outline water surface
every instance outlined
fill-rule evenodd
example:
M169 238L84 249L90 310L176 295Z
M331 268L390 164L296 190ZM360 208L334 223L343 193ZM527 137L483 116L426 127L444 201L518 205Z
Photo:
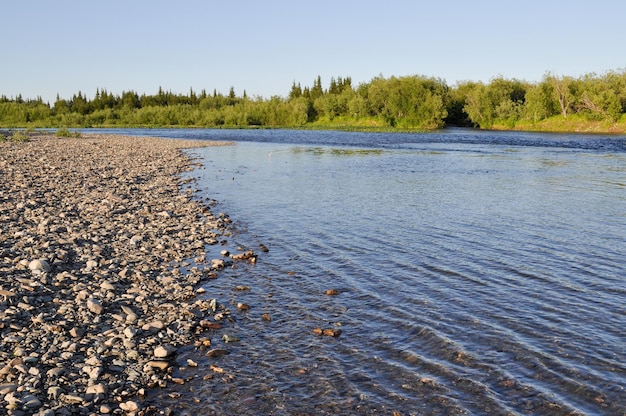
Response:
M210 295L225 303L248 302L252 310L241 314L232 306L235 321L212 337L215 344L232 350L229 356L201 361L200 374L181 389L188 404L172 403L197 414L401 414L626 415L626 279L623 274L626 264L626 137L480 132L453 130L430 134L378 134L269 130L255 131L177 130L149 134L213 140L236 140L237 145L193 150L205 167L194 172L200 197L217 199L215 210L227 212L235 225L228 247L254 248L259 254L259 263L226 271L205 286ZM319 337L311 331L316 327L342 329L341 337ZM231 377L217 374L204 381L201 374L213 374L208 365L222 366ZM222 344L222 332L242 338L238 344ZM211 247L208 256L218 257L222 247ZM250 285L251 291L233 291L237 285ZM259 242L269 247L269 253L258 252ZM325 295L327 289L339 290L338 296ZM272 315L270 323L262 319L264 313Z

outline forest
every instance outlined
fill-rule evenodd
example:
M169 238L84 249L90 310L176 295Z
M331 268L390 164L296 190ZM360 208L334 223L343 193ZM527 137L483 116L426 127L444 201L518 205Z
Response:
M233 128L254 127L277 128L326 128L368 130L428 131L448 126L470 126L486 129L516 129L520 130L626 132L626 69L599 74L591 73L580 77L562 76L546 73L540 82L531 83L499 76L486 83L467 81L450 86L442 79L418 75L385 77L379 76L355 86L350 77L332 77L325 87L319 75L309 87L293 82L287 96L249 97L245 90L239 95L232 86L226 95L214 90L210 93L190 89L186 95L160 89L153 95L139 94L133 90L115 94L101 88L90 98L80 90L70 98L57 97L53 105L38 99L0 96L0 128L112 127L190 127Z

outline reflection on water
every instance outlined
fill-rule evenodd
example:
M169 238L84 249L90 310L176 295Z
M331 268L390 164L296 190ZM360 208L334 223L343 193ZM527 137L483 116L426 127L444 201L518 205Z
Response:
M384 135L358 135L361 146L341 146L299 142L271 143L241 142L235 146L193 150L203 160L204 168L196 172L200 196L218 199L218 210L228 212L234 227L228 246L257 249L261 242L270 248L269 253L259 253L259 262L228 270L206 285L208 296L232 307L234 321L209 334L215 347L228 349L232 354L208 359L192 348L179 357L184 385L175 387L183 397L158 396L158 401L195 414L503 414L626 414L626 322L625 235L626 227L626 155L613 137L613 151L581 139L523 134L517 146L512 132L496 137L456 140L455 135L436 134L421 143L389 145ZM316 336L313 328L342 329L339 337ZM323 141L346 141L346 134L323 132ZM197 369L185 368L184 363L189 356L201 364ZM249 311L235 312L238 301L252 305ZM225 344L223 334L237 336L241 342ZM212 247L208 255L217 258L222 247ZM327 289L336 289L339 295L326 295ZM243 285L251 287L246 291L234 290Z
M292 153L297 154L304 153L308 153L320 156L326 155L341 156L375 155L380 155L384 151L381 149L370 149L348 148L344 148L322 147L317 146L309 147L296 146L289 149Z

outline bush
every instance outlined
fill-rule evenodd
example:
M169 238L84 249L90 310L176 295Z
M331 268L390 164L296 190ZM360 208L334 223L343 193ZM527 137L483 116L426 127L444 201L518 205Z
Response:
M80 133L75 131L73 132L68 129L69 128L63 127L58 129L56 133L56 137L65 138L73 138L71 137L77 138L81 137Z
M11 137L11 141L16 142L25 142L29 140L29 135L25 132L20 130L15 132L14 132Z

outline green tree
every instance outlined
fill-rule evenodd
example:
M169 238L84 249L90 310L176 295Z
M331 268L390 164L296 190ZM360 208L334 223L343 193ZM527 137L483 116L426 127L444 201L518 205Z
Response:
M324 93L322 86L321 80L321 76L318 75L318 76L314 82L313 86L310 90L310 97L313 101L322 96Z
M123 91L121 98L121 105L125 108L132 109L136 109L141 108L141 102L139 97L137 93L133 91Z
M70 108L69 104L65 99L61 99L57 93L55 104L54 102L53 111L53 113L59 115L64 114L70 112Z
M70 106L70 111L81 115L85 115L91 112L90 104L85 97L84 98L80 90L77 95L74 95L71 101Z
M525 118L535 123L548 118L559 113L555 102L553 98L555 95L553 86L545 76L543 81L535 85L529 86L526 92L526 96L524 108L524 112Z
M586 74L580 81L579 95L577 99L577 107L578 111L586 114L589 119L594 120L606 120L616 122L619 120L622 110L622 104L619 97L620 92L618 87L608 75L604 77L599 77L594 74Z
M574 99L574 95L572 91L573 78L566 76L558 77L548 73L544 79L551 84L553 93L553 99L558 103L558 107L562 116L566 119L571 110Z
M500 124L512 127L522 117L526 86L518 80L509 80L499 77L494 79L487 85L480 83L473 84L472 88L468 88L466 98L466 103L464 110L475 125L485 128L492 128L495 124Z

